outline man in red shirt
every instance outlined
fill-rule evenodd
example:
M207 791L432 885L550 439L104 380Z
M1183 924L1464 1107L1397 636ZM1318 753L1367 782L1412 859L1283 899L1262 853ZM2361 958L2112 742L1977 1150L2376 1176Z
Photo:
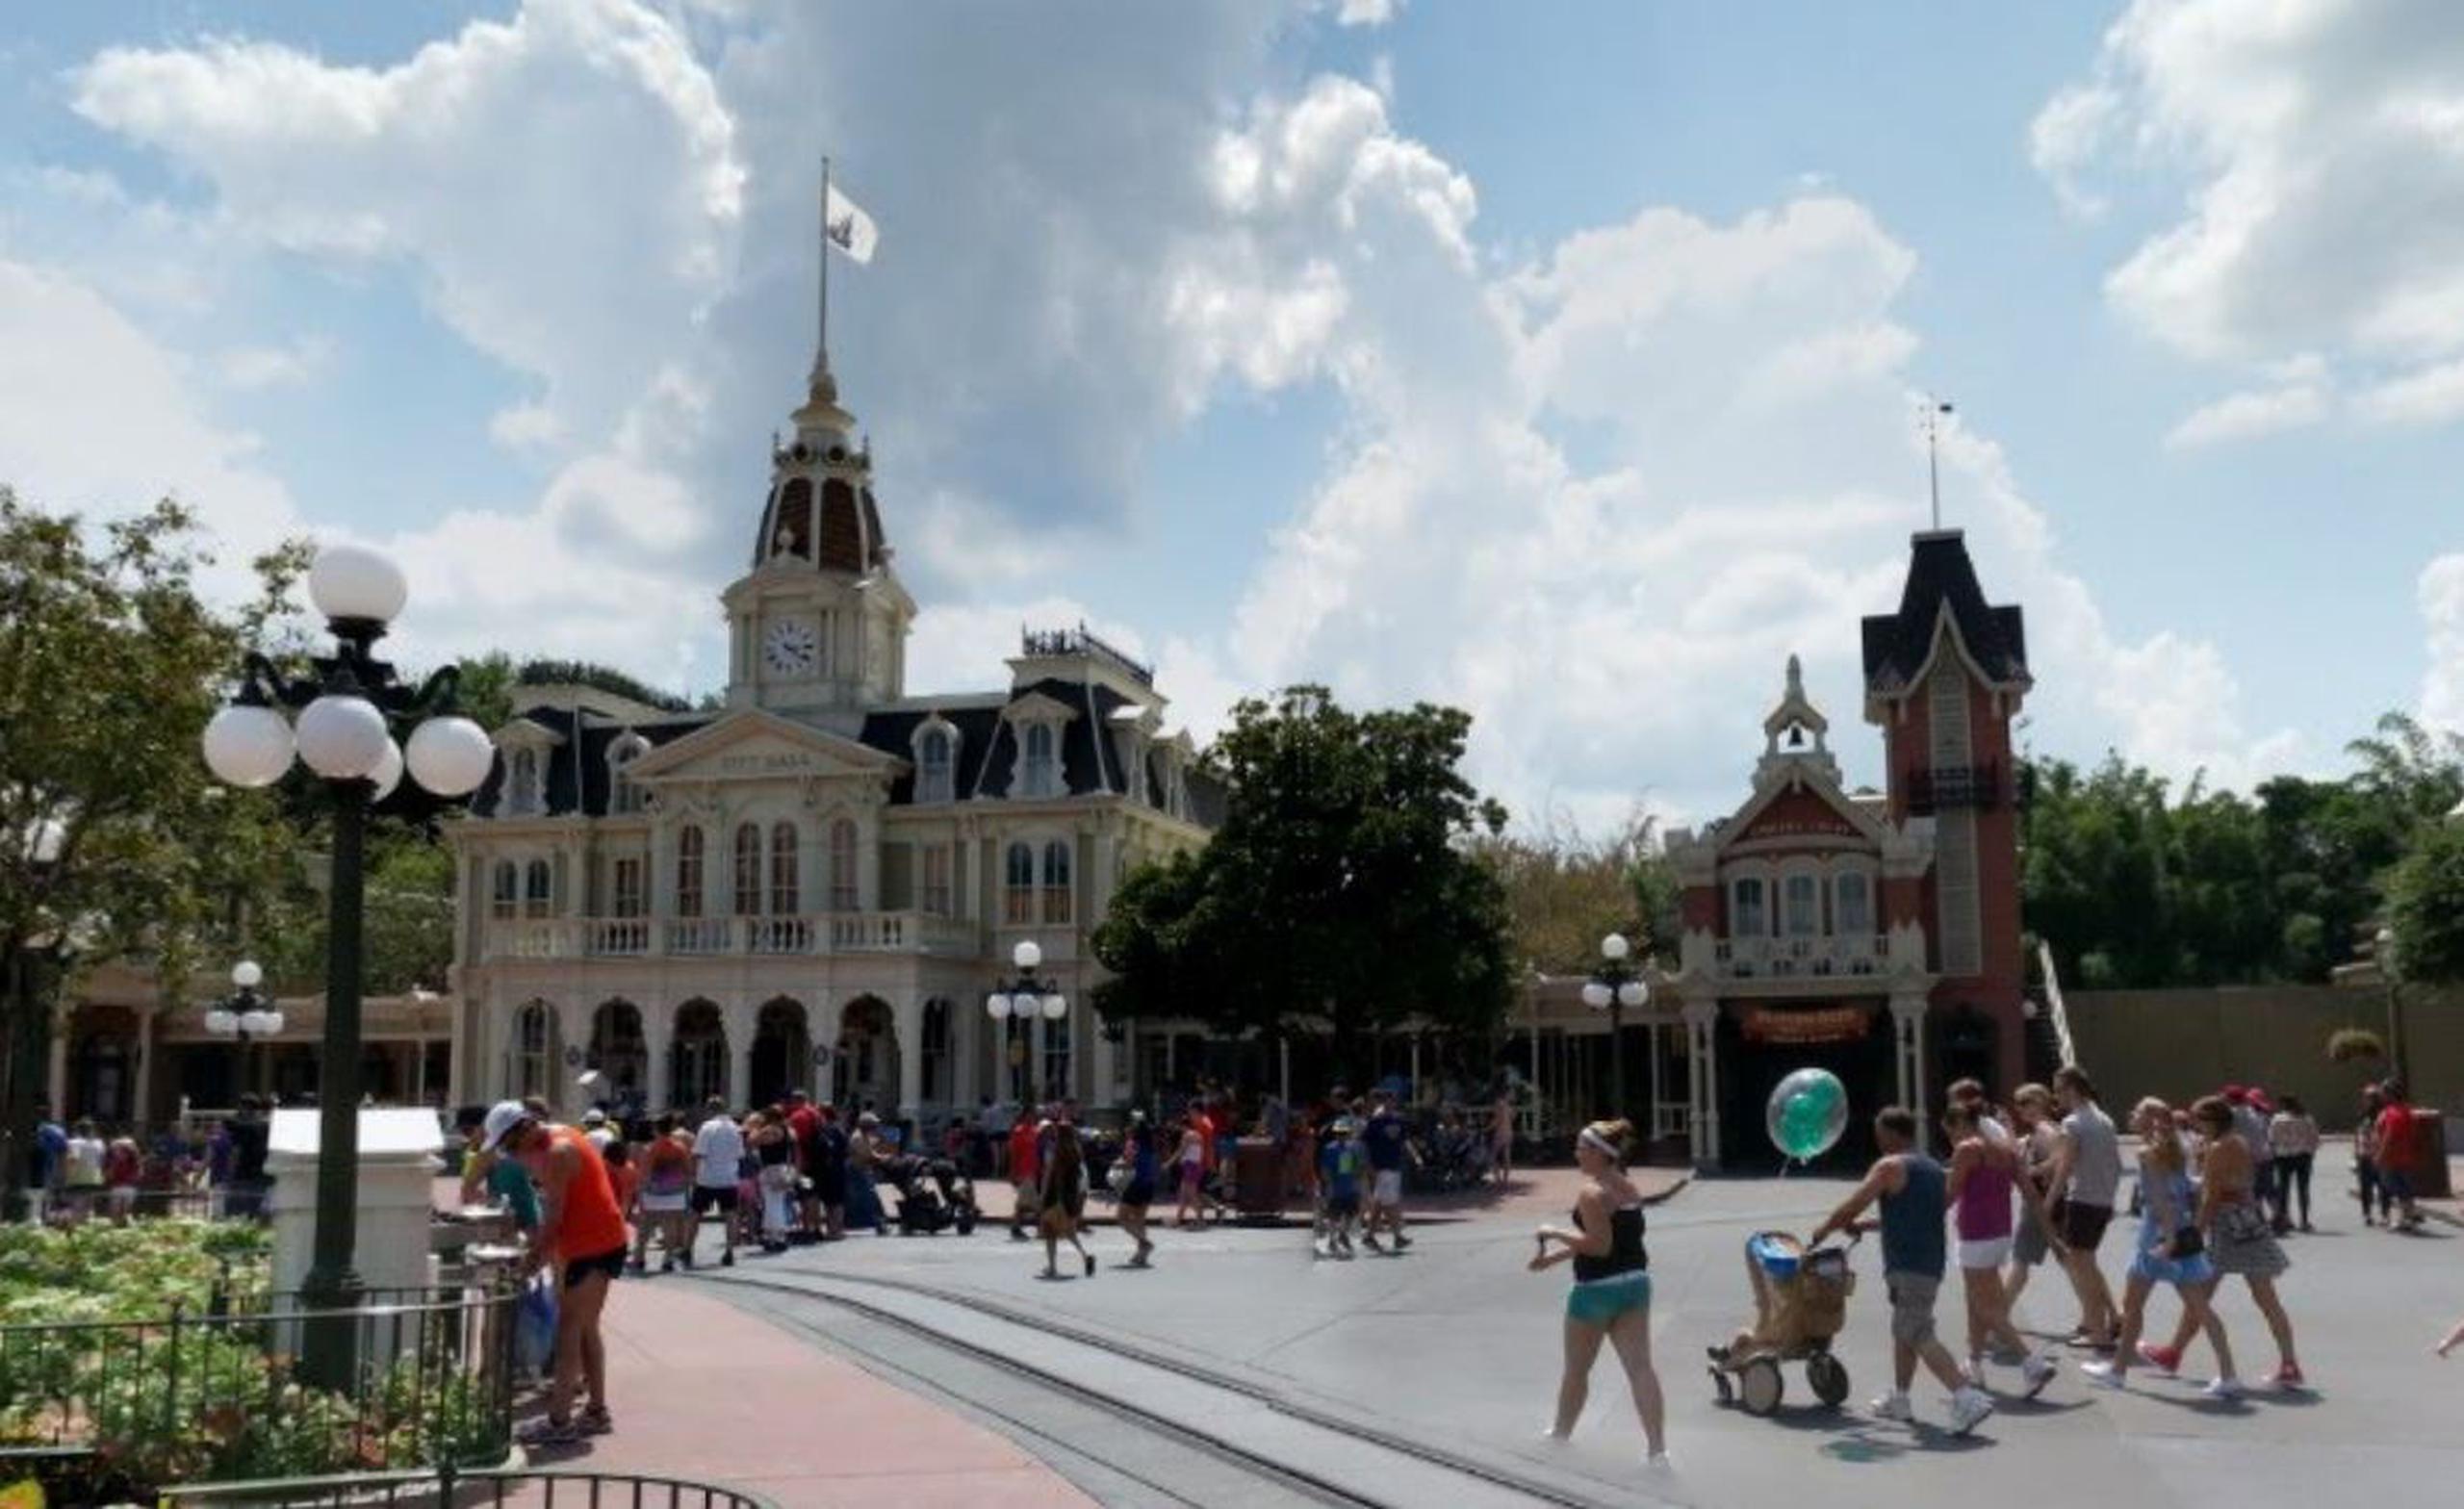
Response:
M2381 1186L2401 1208L2400 1223L2403 1230L2417 1228L2422 1220L2412 1178L2419 1157L2420 1132L2400 1080L2391 1078L2379 1087L2385 1105L2378 1114L2378 1164Z
M795 1166L804 1179L799 1221L804 1232L817 1237L823 1230L824 1221L819 1195L817 1138L823 1118L805 1090L795 1089L788 1092L786 1123L795 1151Z
M1040 1176L1040 1120L1024 1107L1011 1129L1008 1143L1008 1173L1014 1187L1014 1213L1010 1230L1013 1240L1026 1240L1026 1227L1038 1217Z

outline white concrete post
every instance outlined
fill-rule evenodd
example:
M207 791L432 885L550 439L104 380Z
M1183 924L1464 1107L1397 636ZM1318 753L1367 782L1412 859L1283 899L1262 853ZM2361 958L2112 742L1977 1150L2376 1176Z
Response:
M645 1048L647 1062L644 1087L647 1111L654 1118L671 1108L670 1063L673 1035L673 1007L645 1007L642 1013Z
M1715 1001L1688 1001L1682 1010L1689 1039L1689 1084L1691 1094L1692 1155L1697 1168L1717 1167L1719 1160L1715 1028L1719 1007Z
M732 1003L724 1010L731 1077L725 1092L728 1105L733 1110L750 1106L754 1023L752 1009L741 1003Z
M1912 1111L1917 1123L1917 1140L1920 1150L1932 1144L1927 1105L1924 1026L1928 1003L1923 996L1896 996L1890 1002L1902 1103Z
M921 1033L923 1003L920 995L911 992L903 995L893 1009L893 1022L899 1069L899 1113L910 1116L916 1114L922 1096L922 1076Z

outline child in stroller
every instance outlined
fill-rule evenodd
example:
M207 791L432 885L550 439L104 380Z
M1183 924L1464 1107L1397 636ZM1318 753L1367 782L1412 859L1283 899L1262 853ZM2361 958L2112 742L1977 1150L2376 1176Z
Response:
M1722 1404L1741 1399L1749 1413L1766 1417L1778 1408L1784 1389L1781 1363L1805 1361L1808 1382L1822 1404L1835 1409L1846 1399L1851 1384L1845 1368L1831 1351L1831 1343L1844 1325L1846 1302L1856 1286L1847 1249L1828 1246L1809 1252L1797 1238L1783 1232L1760 1232L1746 1239L1743 1260L1755 1300L1756 1320L1725 1345L1708 1348L1711 1374Z
M972 1185L954 1160L903 1153L886 1159L876 1168L878 1183L898 1194L897 1225L903 1234L932 1234L953 1226L960 1236L972 1234L978 1215Z

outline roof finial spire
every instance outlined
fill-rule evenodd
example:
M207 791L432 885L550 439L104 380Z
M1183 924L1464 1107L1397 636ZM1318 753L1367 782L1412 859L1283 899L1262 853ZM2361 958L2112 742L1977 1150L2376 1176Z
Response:
M1954 405L1930 394L1925 396L1920 410L1924 432L1928 445L1929 489L1931 507L1931 528L1937 532L1942 529L1938 474L1938 434L1942 418L1954 414Z

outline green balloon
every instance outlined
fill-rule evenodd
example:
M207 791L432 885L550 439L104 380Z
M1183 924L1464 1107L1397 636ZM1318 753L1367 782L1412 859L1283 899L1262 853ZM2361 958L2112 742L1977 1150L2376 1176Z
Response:
M1766 1112L1767 1129L1775 1145L1789 1159L1802 1162L1816 1158L1835 1144L1846 1126L1846 1090L1836 1077L1824 1070L1809 1068L1790 1074L1775 1090Z

